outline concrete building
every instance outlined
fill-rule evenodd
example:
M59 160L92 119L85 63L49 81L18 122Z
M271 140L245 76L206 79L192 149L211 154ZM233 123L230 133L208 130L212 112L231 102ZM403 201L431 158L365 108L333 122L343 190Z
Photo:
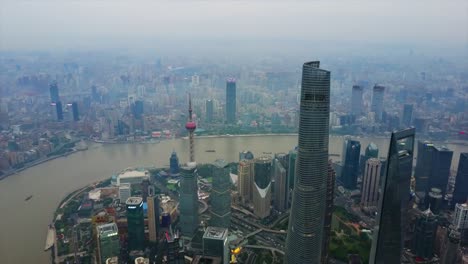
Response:
M271 157L264 156L256 159L254 161L253 186L252 185L253 200L254 214L259 217L264 218L270 215L271 198L272 194L271 173L271 165L272 161Z
M213 164L214 165L213 172L213 179L211 197L211 218L210 225L217 227L230 228L231 206L230 179L230 170L229 165L226 161L217 159Z
M410 190L414 145L415 129L413 128L392 133L388 155L388 161L382 189L382 196L379 200L379 212L377 217L369 263L373 264L394 263L400 263L401 259L406 231L408 225L407 218L409 203Z
M203 256L222 257L222 263L230 263L229 251L228 238L227 240L228 234L228 229L216 227L208 226L203 236Z
M300 101L300 116L295 180L289 222L285 253L285 263L320 263L322 256L323 239L328 170L329 121L330 107L330 72L320 68L320 61L305 62L303 68Z
M382 120L383 109L384 103L384 97L385 87L377 84L373 87L373 92L371 106L371 112L375 112L375 118L376 122L381 122Z
M128 246L129 250L144 250L145 238L144 231L145 229L144 220L143 201L141 197L129 197L126 202L127 215L128 235Z
M198 192L197 175L196 164L195 162L189 163L181 168L180 198L180 203L179 207L180 215L180 223L179 223L181 230L183 236L192 238L195 234L198 228L199 224L199 219L198 210L199 206L198 199Z
M118 230L116 223L107 223L109 224L104 224L96 226L97 240L97 259L99 259L99 263L105 264L107 259L114 257L118 257L120 254L120 244Z
M253 160L254 158L254 156L252 152L250 151L241 151L243 152L239 152L239 161L244 160Z
M372 212L376 212L379 198L379 193L380 175L382 168L382 164L379 159L375 158L369 158L366 163L365 168L362 185L361 196L361 208L366 211Z
M442 246L441 256L440 257L440 264L452 264L456 263L457 255L459 249L460 239L460 232L457 232L459 231L453 229L449 229L447 238Z

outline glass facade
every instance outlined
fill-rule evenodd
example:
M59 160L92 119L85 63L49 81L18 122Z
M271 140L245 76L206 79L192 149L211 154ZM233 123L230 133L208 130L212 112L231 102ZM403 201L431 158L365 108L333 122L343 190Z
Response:
M300 113L298 143L294 185L286 244L285 263L320 263L322 256L324 218L325 214L328 169L329 118L330 106L330 72L320 68L320 61L308 62L303 65L302 84L300 98Z
M468 199L468 153L461 153L460 156L459 161L456 178L454 191L453 193L453 197L452 204L454 205L457 203L463 203L467 201Z
M341 175L341 180L345 188L353 190L357 188L357 179L359 175L360 143L359 141L351 140L344 140L344 148L342 161L343 163L343 167Z
M180 198L180 203L179 207L180 213L180 223L179 223L183 236L189 237L193 237L195 233L198 228L199 223L198 208L198 194L197 175L197 171L195 166L187 166L181 168Z
M117 225L114 223L107 224L99 225L96 227L98 239L98 251L99 255L100 263L105 263L106 259L113 257L118 257L120 254L120 245Z
M230 169L228 163L223 160L217 160L214 162L213 175L212 189L211 196L211 219L210 226L229 228L230 224L231 210L230 178Z
M141 197L129 197L126 202L127 215L128 233L128 246L129 250L143 250L145 241L144 231L145 227L144 223L144 219L143 202Z
M405 233L407 225L407 214L410 198L410 185L412 169L415 129L413 128L392 133L386 167L386 173L383 180L382 195L379 201L379 212L377 216L376 226L374 230L374 236L369 263L381 264L386 263L400 263L403 247Z
M236 121L236 80L231 78L227 80L226 89L226 122L229 124L234 124Z

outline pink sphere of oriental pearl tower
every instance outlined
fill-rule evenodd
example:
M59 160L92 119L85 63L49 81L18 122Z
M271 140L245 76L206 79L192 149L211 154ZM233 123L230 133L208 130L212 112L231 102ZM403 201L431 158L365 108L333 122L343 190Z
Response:
M195 162L194 151L194 132L196 129L196 124L192 119L192 111L191 96L189 93L189 119L185 126L189 133L190 153L190 157L189 161L192 163Z

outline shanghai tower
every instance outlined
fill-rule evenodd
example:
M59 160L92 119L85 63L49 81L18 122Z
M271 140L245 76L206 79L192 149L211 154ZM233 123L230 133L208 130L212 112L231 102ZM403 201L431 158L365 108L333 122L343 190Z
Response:
M295 179L286 245L285 263L321 263L321 255L324 224L328 170L329 117L330 97L330 72L319 68L320 61L306 62L303 67L300 103L300 116Z

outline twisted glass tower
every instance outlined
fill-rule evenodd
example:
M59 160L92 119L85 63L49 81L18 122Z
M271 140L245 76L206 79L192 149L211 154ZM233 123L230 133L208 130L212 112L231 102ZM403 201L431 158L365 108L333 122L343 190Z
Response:
M329 117L330 87L330 72L319 68L320 61L306 62L303 67L300 107L300 117L295 179L286 245L285 263L321 263L321 257L325 212L328 169Z

